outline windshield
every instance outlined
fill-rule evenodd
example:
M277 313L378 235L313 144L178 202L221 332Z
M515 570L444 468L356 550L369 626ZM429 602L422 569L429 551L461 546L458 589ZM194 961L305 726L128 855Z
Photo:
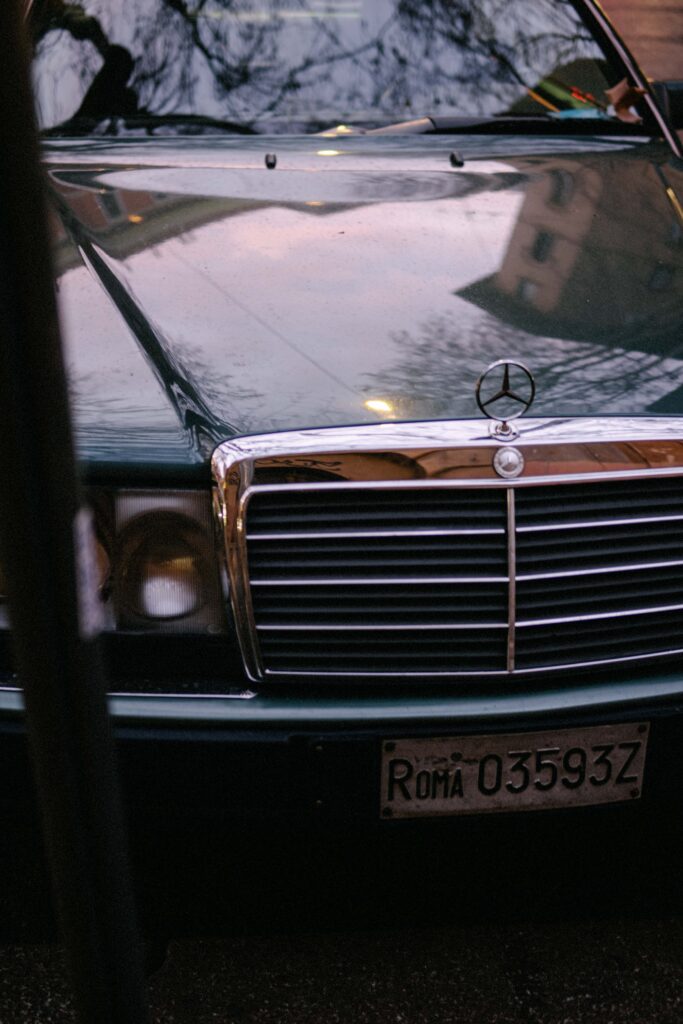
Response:
M161 119L167 126L184 118L186 127L273 132L314 131L337 125L370 128L426 116L486 117L498 115L609 116L607 91L619 78L569 0L124 0L34 0L30 20L34 51L34 75L40 127L69 133L99 127L111 132Z

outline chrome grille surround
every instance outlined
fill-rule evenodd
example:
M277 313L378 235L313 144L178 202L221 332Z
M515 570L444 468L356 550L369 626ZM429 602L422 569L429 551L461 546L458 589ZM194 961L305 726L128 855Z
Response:
M215 512L224 537L231 604L246 670L252 681L299 679L414 679L503 678L683 655L683 553L619 562L617 555L566 570L529 572L528 537L556 532L589 544L599 530L612 530L618 543L628 545L634 525L644 530L646 548L649 535L667 539L653 529L656 523L683 526L683 419L654 418L525 419L513 444L524 453L525 471L514 480L503 480L493 470L493 455L505 443L488 433L483 421L442 421L315 429L239 438L220 444L213 456ZM322 589L339 583L329 572L310 579L254 579L249 554L249 506L265 497L300 497L308 508L366 495L433 497L457 492L460 498L479 493L502 503L503 526L460 526L422 530L409 527L345 531L316 530L262 531L250 546L294 542L332 541L342 546L349 537L389 545L399 540L426 542L433 566L439 567L442 538L476 534L487 542L501 534L506 544L500 574L402 575L347 577L344 582L366 588L403 587L407 595L417 586L476 585L478 598L499 583L506 589L505 618L464 622L315 623L314 617L295 623L264 623L254 607L254 592L266 585L286 593L296 586ZM492 666L463 668L456 653L447 668L373 667L278 667L273 652L283 634L312 638L323 648L326 634L350 636L362 647L364 636L440 636L447 643L469 631L474 638L487 631L505 635L505 655ZM627 579L632 590L668 574L672 579L662 601L611 610L609 605L569 616L518 613L518 604L527 602L535 580L565 588L586 577L607 592ZM612 484L624 485L629 501L635 484L664 488L667 477L676 491L663 514L648 505L648 488L644 488L645 515L633 514L630 504L615 515L586 516L584 521L557 522L557 513L539 525L525 521L525 504L572 493L578 485L605 485L585 494L610 504ZM633 653L614 638L604 644L609 656L583 657L581 640L603 629L628 628L645 617L647 629L666 619L661 648ZM554 639L569 625L564 645L577 650L575 660L552 656ZM525 649L526 638L534 638L540 651L549 644L552 653L546 658Z

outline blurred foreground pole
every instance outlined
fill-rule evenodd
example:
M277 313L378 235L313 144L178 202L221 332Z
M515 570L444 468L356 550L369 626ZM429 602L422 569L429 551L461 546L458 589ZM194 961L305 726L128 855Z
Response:
M57 910L68 953L78 1015L83 1024L139 1024L147 1015L119 790L97 639L98 600L88 567L87 523L80 515L65 379L57 321L31 94L21 0L0 0L0 509L0 560L5 572L18 671L24 688L28 731Z

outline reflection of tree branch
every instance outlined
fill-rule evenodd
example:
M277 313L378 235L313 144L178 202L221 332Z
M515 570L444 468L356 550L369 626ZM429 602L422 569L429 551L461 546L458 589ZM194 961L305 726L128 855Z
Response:
M329 83L328 69L347 61L354 63L358 84L364 75L372 85L373 96L363 95L355 81L340 103L369 106L370 102L412 107L424 93L424 78L432 91L448 83L478 109L495 81L505 84L533 84L518 65L528 66L541 58L545 67L550 47L563 51L590 40L579 32L573 15L564 32L553 29L553 18L549 22L550 32L530 36L519 30L511 44L498 44L494 28L502 12L501 0L490 0L487 5L479 4L475 10L461 0L400 0L375 37L355 46L344 45L332 20L320 20L307 54L294 65L281 60L279 38L284 27L275 7L270 20L257 30L232 29L230 36L220 25L221 19L217 18L210 39L206 39L206 26L211 20L201 16L202 5L191 9L185 0L161 0L164 6L175 13L184 25L188 44L181 44L189 56L190 48L203 56L211 70L219 97L227 99L249 85L250 120L277 113L285 100L305 88L314 90L316 81L323 87ZM241 8L237 0L224 0L220 13L239 15ZM453 67L453 53L460 53L462 68ZM254 99L257 94L267 100L257 111ZM190 91L190 81L180 82L178 92ZM308 11L306 0L296 0L302 11ZM159 34L167 26L156 23ZM482 89L482 73L486 81L486 90ZM541 8L546 0L537 0Z
M204 57L222 94L227 94L251 81L254 71L253 64L263 46L265 29L261 29L248 33L254 37L247 51L240 56L237 62L230 63L222 54L229 52L229 40L221 36L218 28L213 34L214 49L202 39L198 14L204 5L200 4L194 12L189 10L184 0L162 0L163 4L175 12L184 23L189 32L189 38L198 53ZM232 5L228 0L227 9Z
M517 99L520 87L532 86L559 62L598 52L570 7L547 0L530 0L516 6L516 21L509 17L509 0L386 0L386 8L377 6L379 25L360 37L357 26L341 19L306 0L289 0L288 7L305 17L305 30L288 23L277 0L254 5L244 0L150 0L126 5L125 16L134 23L124 34L135 36L135 68L130 85L138 94L140 106L158 114L192 108L200 91L204 102L208 81L222 107L217 116L248 123L284 112L296 119L324 120L331 116L347 117L372 109L376 118L412 110L430 114L446 107L470 114L490 113ZM90 41L104 57L113 43L121 44L114 27L118 14L108 14L109 39L97 18L86 14L87 3L71 3L66 0L35 0L31 22L36 45L53 29L63 29L75 39Z
M304 61L289 71L287 80L283 83L278 94L261 110L257 116L263 116L277 110L284 96L289 92L296 91L299 87L299 78L306 73L317 68L328 67L346 60L354 59L370 50L380 51L383 37L395 19L393 15L384 24L375 38L355 48L346 49L340 48L335 52L328 53L322 58L315 59L311 58ZM339 47L339 40L328 32L323 25L323 32L331 36L332 42Z
M382 371L378 378L368 377L368 392L387 394L409 394L415 402L427 402L434 413L447 416L453 408L474 399L474 383L485 366L504 355L532 363L539 387L539 398L546 409L553 408L561 412L594 410L599 399L601 407L630 408L636 395L640 396L640 408L646 408L652 396L647 389L654 387L659 397L683 382L683 363L678 377L672 375L670 359L662 355L591 343L528 337L524 332L489 315L485 315L467 330L449 317L434 317L423 325L421 337L416 338L407 332L394 335L394 342L400 356L392 369Z
M30 23L33 44L35 48L48 32L58 29L66 30L74 39L91 41L100 53L105 56L110 44L98 19L85 13L81 4L67 3L62 0L34 0L31 10Z

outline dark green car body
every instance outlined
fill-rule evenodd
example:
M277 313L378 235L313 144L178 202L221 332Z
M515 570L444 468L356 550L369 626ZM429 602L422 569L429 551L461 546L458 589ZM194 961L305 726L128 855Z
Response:
M117 492L193 492L212 517L212 453L227 440L268 434L360 426L482 420L476 401L476 381L489 364L503 358L532 368L536 387L533 415L539 430L577 421L585 432L594 419L663 422L671 438L683 409L683 161L649 114L641 124L563 122L525 128L523 118L499 131L489 121L425 131L204 135L61 136L53 130L44 147L58 293L82 478L94 499ZM403 737L488 736L648 722L651 727L643 792L633 804L549 811L547 820L611 829L680 819L683 686L681 655L508 680L348 682L255 680L245 670L222 578L225 621L221 630L110 628L105 640L126 793L137 833L160 834L173 822L188 827L359 828L361 836L403 827L379 819L381 744ZM23 762L22 699L6 653L0 724L8 764ZM455 816L449 823L458 842L478 828ZM8 813L27 803L24 783L7 800ZM492 828L498 837L519 828L503 813ZM216 531L215 567L224 564L223 535Z

